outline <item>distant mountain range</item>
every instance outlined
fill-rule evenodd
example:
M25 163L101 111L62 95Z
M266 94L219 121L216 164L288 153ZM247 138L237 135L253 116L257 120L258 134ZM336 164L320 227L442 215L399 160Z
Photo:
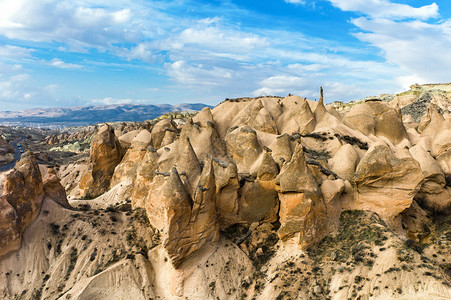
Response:
M176 111L198 111L209 105L198 103L183 104L171 105L167 104L151 105L120 104L116 105L92 106L61 108L42 108L19 111L0 111L0 125L43 127L58 127L81 126L91 125L103 122L134 121L137 122L153 119L165 113Z

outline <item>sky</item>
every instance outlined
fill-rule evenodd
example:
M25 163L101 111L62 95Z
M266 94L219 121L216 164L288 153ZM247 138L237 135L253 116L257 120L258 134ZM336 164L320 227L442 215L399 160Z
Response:
M409 89L411 83L451 83L451 1L403 0L212 0L171 0L161 1L139 0L0 0L0 110L19 110L41 107L62 107L124 103L151 104L203 103L215 105L227 98L264 96L269 95L285 96L290 93L311 99L319 98L319 87L323 85L326 102L355 100L384 93L394 93Z

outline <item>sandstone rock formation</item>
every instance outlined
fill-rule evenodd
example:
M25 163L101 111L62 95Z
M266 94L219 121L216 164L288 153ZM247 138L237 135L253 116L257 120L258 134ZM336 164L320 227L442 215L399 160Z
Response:
M125 135L127 135L131 133L135 136L130 143L129 148L122 159L120 163L116 166L110 185L112 187L119 183L123 181L127 181L133 182L135 178L137 173L137 169L146 152L147 148L151 141L151 135L148 130L144 129L138 133L130 132ZM120 137L119 140L124 141Z
M199 193L199 185L202 180L211 182L211 191L204 196L213 208L209 209L208 224L215 223L216 227L225 229L235 224L251 224L255 222L280 222L279 237L285 241L295 236L303 249L311 248L336 227L341 208L356 208L374 211L391 225L395 218L412 205L415 198L429 209L445 211L449 208L449 192L446 187L447 159L437 160L418 150L420 146L413 147L410 152L405 148L417 143L426 145L433 155L445 158L450 148L447 138L449 124L432 105L417 130L409 126L409 136L404 126L400 110L380 101L367 101L354 107L342 116L332 108L326 108L322 95L318 104L299 97L291 96L283 98L266 98L226 101L212 110L206 108L178 128L171 119L162 119L150 130L132 131L120 137L122 145L128 149L120 164L120 150L111 130L105 127L94 137L90 163L91 167L103 165L103 177L95 183L108 182L110 171L115 167L110 184L111 188L119 184L127 189L120 194L131 199L133 206L146 208L152 225L164 232L164 244L174 264L178 266L195 251L199 251L203 243L217 241L209 235L196 239L197 232L192 226L198 226L200 216L194 215L196 197ZM94 149L108 146L108 163L101 162L103 158ZM104 187L84 188L85 192L108 190ZM96 172L89 171L80 187L85 187L86 178ZM211 179L203 178L207 166ZM432 175L427 173L432 163L435 170ZM441 134L432 133L441 127ZM426 140L433 134L435 140Z
M284 165L276 179L280 201L280 211L279 213L281 226L279 230L279 236L283 241L296 233L300 232L299 242L303 247L307 248L319 242L327 233L326 208L321 192L315 179L305 161L304 153L302 149L302 145L298 144L290 161Z
M13 157L14 150L12 146L0 135L0 164L5 164L11 161L12 161Z
M33 221L39 213L44 195L43 185L40 171L33 154L27 151L22 157L15 167L10 173L6 174L3 184L3 191L1 199L3 209L0 212L5 216L1 218L5 230L0 231L2 235L0 248L1 250L0 254L4 254L8 252L19 248L21 236L23 232Z
M378 101L368 101L364 103L356 106L348 113L343 118L344 124L352 128L354 128L366 135L370 135L371 134L388 138L392 143L397 144L407 137L405 129L403 125L400 110L394 109L385 103Z
M389 147L385 145L376 145L371 147L359 163L357 167L354 179L356 190L356 203L359 208L374 211L387 221L391 221L393 218L406 209L412 204L413 199L420 189L423 177L419 163L414 159L410 157L397 158Z
M215 184L213 170L212 159L210 158L199 180L193 198L186 189L175 167L169 176L158 175L150 189L146 208L148 213L151 224L155 226L162 233L163 243L175 267L177 267L187 258L193 253L197 251L206 243L216 243L219 238L219 227L216 217L215 192Z
M319 103L295 96L229 99L212 109L206 108L181 120L160 118L145 125L101 126L93 137L86 175L76 166L61 166L59 173L66 174L72 170L79 175L66 175L62 182L72 191L69 181L81 177L82 196L93 200L72 200L70 204L81 209L74 214L47 200L43 202L48 215L43 214L31 225L16 259L37 256L39 262L23 280L6 275L13 271L19 274L11 256L0 264L0 280L6 284L0 291L7 298L23 291L24 286L33 286L35 290L24 291L24 297L32 298L41 293L46 298L62 297L108 299L128 295L135 298L187 299L209 299L342 298L372 295L382 299L393 297L418 298L451 297L446 259L451 253L447 239L451 204L451 146L450 141L451 121L432 103L419 123L412 117L401 117L401 98L397 104L373 99L354 105L347 111L326 106L322 92ZM8 245L3 249L17 249L24 228L15 226L21 219L16 207L2 197L0 204L0 227ZM29 199L44 197L68 206L54 170L49 168L43 179L29 181L13 191L19 195L31 185L41 191ZM43 223L53 232L48 237L38 232ZM15 178L23 178L22 171L15 170ZM47 278L42 265L50 265ZM3 193L14 188L6 183ZM26 216L24 223L28 224L34 219ZM418 274L423 274L422 282L418 284ZM21 209L27 211L29 205L22 204ZM38 240L40 247L33 247Z
M15 250L19 249L22 235L26 228L29 227L39 214L43 199L47 196L64 207L70 207L65 196L65 191L59 182L54 170L49 170L43 182L40 170L33 153L27 151L16 164L15 168L10 172L3 176L2 183L0 202L0 256Z
M45 195L50 198L57 203L66 208L71 208L68 202L66 193L65 189L62 185L57 175L56 169L52 167L47 169L47 173L43 179L43 187Z
M100 127L94 135L91 142L89 166L89 169L86 175L82 178L80 183L81 197L93 198L107 191L110 185L110 182L114 172L114 168L119 164L124 154L124 152L117 138L114 134L113 128L109 125L105 124Z

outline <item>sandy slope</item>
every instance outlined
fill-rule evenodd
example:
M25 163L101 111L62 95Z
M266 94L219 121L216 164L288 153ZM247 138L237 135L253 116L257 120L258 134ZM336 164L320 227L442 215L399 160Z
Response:
M224 237L215 245L204 247L200 253L189 259L178 269L174 269L158 239L158 234L147 226L142 216L137 212L91 209L85 211L67 210L46 198L39 218L25 231L22 248L3 259L0 265L0 299L219 299L347 299L415 299L451 299L450 278L437 266L441 260L449 260L449 246L441 247L443 256L435 257L435 261L407 247L373 213L357 212L345 212L342 216L342 227L335 236L328 237L312 252L303 252L295 242L277 243L273 248L275 255L267 262L260 265L258 259L250 260L241 247ZM90 201L80 202L76 204L86 204Z

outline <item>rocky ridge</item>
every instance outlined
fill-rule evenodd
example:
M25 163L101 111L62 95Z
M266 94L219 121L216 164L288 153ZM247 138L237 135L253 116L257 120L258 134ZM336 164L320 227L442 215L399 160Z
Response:
M147 271L136 277L149 283L136 286L135 297L187 298L259 298L330 297L336 299L370 294L383 299L400 296L437 299L451 297L450 278L446 271L447 236L447 218L451 211L451 118L431 102L419 122L403 117L401 109L383 101L369 100L342 113L324 104L322 94L319 103L295 96L280 98L269 97L225 101L213 109L205 108L195 116L182 122L164 119L147 127L123 133L106 124L98 127L92 139L88 165L79 185L70 187L71 194L95 200L72 200L71 205L114 211L124 223L127 213L121 214L116 210L126 204L135 211L142 211L148 218L148 226L152 231L140 245L121 245L121 255L113 255L113 264L100 273L82 271L77 279L72 276L73 286L59 291L61 296L71 294L81 299L87 295L100 298L101 293L115 295L100 278L118 273L120 268L143 268ZM414 267L429 269L423 284L415 284ZM424 248L432 249L445 244L443 251L420 255ZM368 283L363 274L370 271L381 280ZM355 228L356 243L352 243L346 224ZM99 293L94 292L96 284L81 287L87 279L103 287ZM60 188L53 188L50 194L64 197ZM57 182L52 171L45 177L52 182ZM298 280L308 273L306 287ZM396 287L392 276L404 278ZM42 292L54 299L56 291ZM68 247L80 249L81 244L76 246L68 240ZM437 214L445 217L443 222L435 218ZM357 231L359 221L366 229ZM81 270L77 259L73 268ZM214 277L220 272L224 278ZM294 281L299 288L292 289Z

